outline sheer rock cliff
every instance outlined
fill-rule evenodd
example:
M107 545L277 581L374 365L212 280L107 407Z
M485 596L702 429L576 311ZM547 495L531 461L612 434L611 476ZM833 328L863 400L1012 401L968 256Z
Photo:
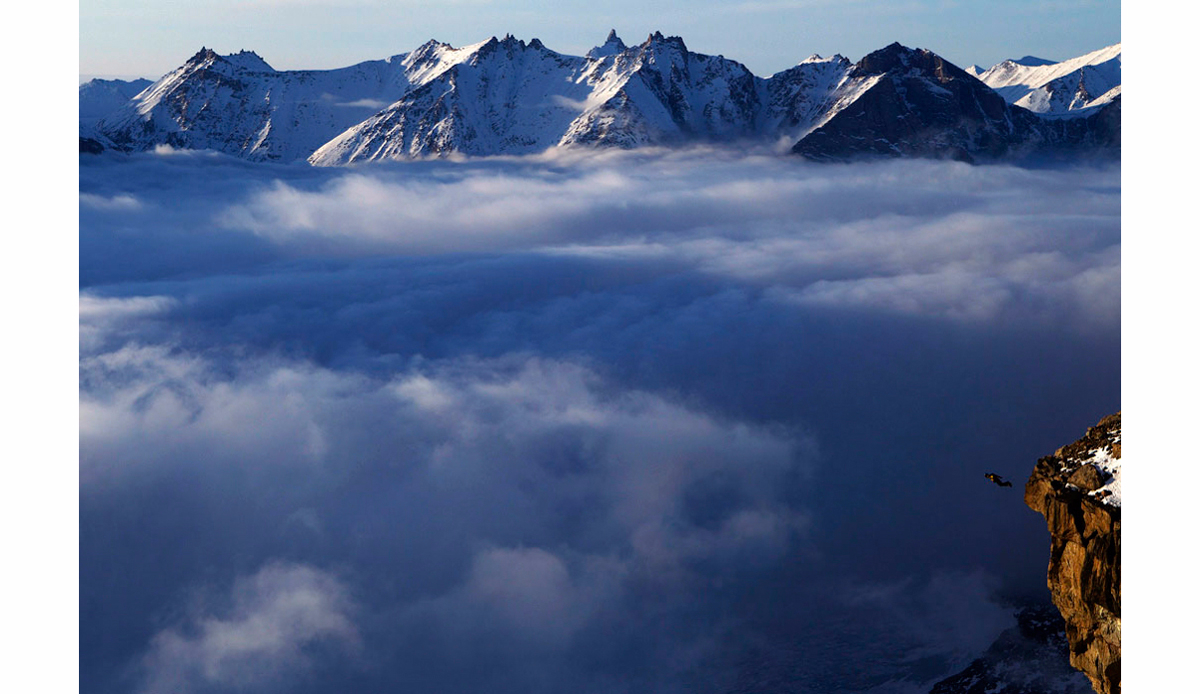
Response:
M1052 541L1047 581L1053 601L1065 619L1071 664L1086 674L1099 694L1120 694L1121 596L1120 541L1121 503L1120 478L1121 464L1121 416L1119 412L1103 419L1080 439L1039 460L1025 488L1025 504L1045 517Z

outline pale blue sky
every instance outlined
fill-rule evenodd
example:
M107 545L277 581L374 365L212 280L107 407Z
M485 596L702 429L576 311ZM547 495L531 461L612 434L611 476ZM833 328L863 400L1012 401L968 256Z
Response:
M813 53L840 53L854 60L893 41L931 49L963 67L973 63L989 66L1005 58L1030 55L1063 60L1120 41L1120 0L1010 0L1004 3L945 0L743 0L640 1L632 0L445 0L436 3L396 0L80 0L80 74L157 77L175 67L204 45L223 53L253 49L278 69L332 68L406 52L433 37L459 46L509 32L522 39L540 38L550 49L580 55L615 28L627 43L642 41L653 30L683 37L692 50L735 58L763 77L786 68Z

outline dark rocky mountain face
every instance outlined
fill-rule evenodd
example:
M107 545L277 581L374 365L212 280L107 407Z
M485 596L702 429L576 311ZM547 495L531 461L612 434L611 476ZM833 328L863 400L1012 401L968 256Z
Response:
M927 50L906 48L897 43L863 57L851 70L847 82L867 86L858 97L796 143L792 151L816 161L845 161L854 159L886 157L919 157L953 159L969 162L1010 161L1029 163L1086 155L1109 159L1120 155L1120 98L1088 117L1068 119L1043 118L1023 108L1008 104L1000 95L972 75Z
M974 77L930 51L909 49L897 43L864 57L851 71L849 79L861 82L875 81L856 99L798 142L792 150L810 159L825 161L870 157L912 156L956 159L965 161L996 160L1018 152L1039 139L1038 118L1029 112L1009 106L998 94Z
M1092 154L1098 156L1119 157L1121 146L1121 97L1117 96L1112 102L1097 109L1096 113L1084 118L1062 119L1041 119L1039 124L1050 145L1047 150L1055 151L1062 155L1078 156Z

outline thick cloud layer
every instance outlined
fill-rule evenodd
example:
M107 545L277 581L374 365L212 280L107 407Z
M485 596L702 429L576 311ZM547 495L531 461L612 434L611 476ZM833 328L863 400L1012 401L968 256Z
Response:
M1044 530L1016 493L986 484L984 471L1021 479L1036 460L1119 406L1120 169L1030 170L927 161L823 167L783 158L714 151L573 154L539 158L412 163L339 170L247 164L217 155L166 152L81 159L81 668L91 691L204 691L740 691L771 684L815 691L921 691L984 649L1011 621L1008 601L1044 591Z

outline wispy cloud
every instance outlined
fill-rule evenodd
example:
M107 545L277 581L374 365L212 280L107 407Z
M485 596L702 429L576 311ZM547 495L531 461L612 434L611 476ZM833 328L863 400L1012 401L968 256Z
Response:
M217 600L228 605L211 610L203 604L190 606L182 624L166 628L155 635L142 662L144 681L139 691L149 694L176 694L220 689L227 691L261 691L263 687L302 681L306 670L312 665L314 647L329 644L342 649L357 649L360 639L352 618L354 606L344 586L335 576L305 565L271 563L251 576L237 579L229 595Z
M140 201L132 195L128 194L120 194L110 197L106 197L88 194L85 193L80 195L80 204L92 208L104 210L136 210L142 207Z
M341 107L362 108L366 108L374 110L380 110L387 107L390 103L379 100L369 99L361 99L354 101L338 103L334 105Z

